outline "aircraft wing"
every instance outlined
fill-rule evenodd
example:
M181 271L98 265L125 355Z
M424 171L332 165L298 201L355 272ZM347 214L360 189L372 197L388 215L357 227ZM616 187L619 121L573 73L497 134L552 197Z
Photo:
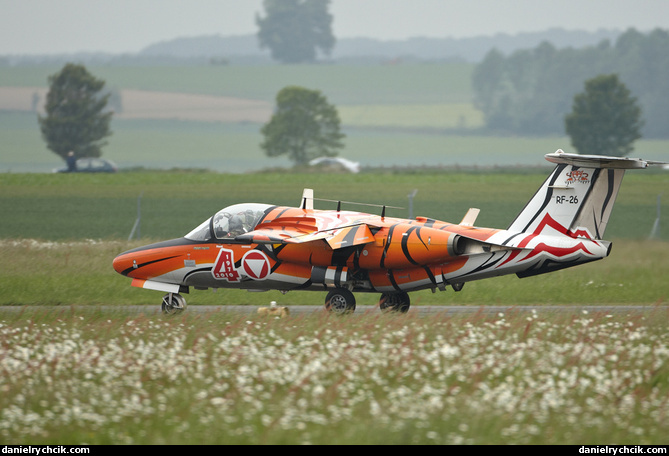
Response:
M262 225L255 230L236 237L235 239L248 242L262 244L273 244L284 243L297 244L323 240L333 249L338 249L373 242L374 236L366 223L360 223L353 225L323 230L318 230L316 226L308 223L289 223L284 219L280 219L275 222Z
M367 224L361 224L334 229L322 231L314 234L319 238L324 239L333 250L358 245L369 243L374 241L374 236ZM293 239L287 242L293 242L298 243L311 241L310 236L303 236L305 237Z

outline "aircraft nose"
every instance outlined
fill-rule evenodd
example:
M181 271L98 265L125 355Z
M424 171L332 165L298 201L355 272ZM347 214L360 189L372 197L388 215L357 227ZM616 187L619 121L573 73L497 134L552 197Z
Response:
M129 272L133 269L133 260L130 255L126 253L122 253L114 258L113 263L113 267L116 272L123 275L127 276Z

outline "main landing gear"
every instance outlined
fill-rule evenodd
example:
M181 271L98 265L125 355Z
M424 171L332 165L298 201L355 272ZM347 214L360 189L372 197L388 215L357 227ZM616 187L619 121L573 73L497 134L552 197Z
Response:
M326 297L325 304L325 309L331 313L343 315L344 314L353 313L356 308L356 301L352 292L347 289L339 288L329 292Z
M163 296L161 307L163 314L168 315L175 315L180 313L184 311L187 306L185 298L177 293L169 293Z
M396 293L383 293L380 299L379 304L381 311L386 312L390 312L407 313L410 307L410 298L407 292L398 292Z
M325 301L325 309L331 313L340 315L352 313L356 310L356 301L352 292L344 288L339 288L331 291L327 294ZM386 313L390 312L407 313L410 307L410 298L407 292L396 292L394 293L383 293L379 301L379 306L382 312Z
M325 302L325 309L334 314L342 315L352 313L356 310L356 302L355 297L350 290L343 288L338 288L328 292ZM383 293L379 301L379 306L382 312L387 313L391 312L404 313L408 312L410 308L410 298L407 292L397 292L393 293ZM161 307L163 314L168 315L176 315L181 313L186 310L187 306L185 298L181 295L177 293L169 293L163 296Z

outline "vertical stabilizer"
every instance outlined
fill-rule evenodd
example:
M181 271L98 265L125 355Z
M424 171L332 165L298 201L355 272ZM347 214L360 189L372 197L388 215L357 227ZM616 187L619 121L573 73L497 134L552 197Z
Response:
M579 237L591 239L601 239L605 230L626 169L645 168L648 163L642 160L612 157L566 154L560 151L545 156L548 160L558 165L526 206L511 224L508 230L538 234L563 234L573 237Z
M580 208L575 218L570 226L570 232L578 234L579 230L586 229L591 235L590 239L602 239L618 193L625 171L624 169L595 169L596 178L595 182L591 185L590 193Z

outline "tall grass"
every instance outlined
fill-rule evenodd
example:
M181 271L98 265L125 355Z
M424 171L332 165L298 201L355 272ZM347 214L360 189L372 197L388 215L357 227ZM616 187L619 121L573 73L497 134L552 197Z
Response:
M316 315L277 319L234 315L221 312L164 319L141 314L63 309L59 311L30 310L0 313L0 440L7 444L591 444L665 444L669 426L669 350L668 315L663 310L629 317L603 313L552 314L544 312L421 318L377 315L339 317Z

